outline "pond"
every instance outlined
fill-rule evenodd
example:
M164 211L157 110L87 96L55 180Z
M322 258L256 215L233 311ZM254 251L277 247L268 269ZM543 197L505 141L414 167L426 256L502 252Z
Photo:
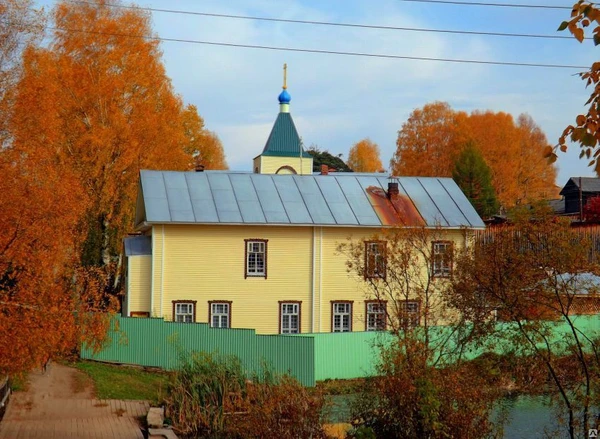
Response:
M533 396L522 395L503 398L499 403L499 407L492 416L496 418L502 410L506 411L507 422L504 427L504 439L520 439L525 438L532 439L555 438L559 439L568 437L564 429L559 429L559 423L555 410L548 405L549 401L549 396ZM335 423L348 422L350 417L349 403L352 397L351 395L337 395L332 397L333 405L329 417L330 422Z

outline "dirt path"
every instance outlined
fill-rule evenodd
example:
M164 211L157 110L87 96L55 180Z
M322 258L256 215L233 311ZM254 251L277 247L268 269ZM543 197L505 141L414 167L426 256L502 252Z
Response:
M139 426L138 418L146 416L149 404L144 401L101 400L95 399L81 371L52 362L44 374L38 371L31 374L27 391L13 394L3 419L0 423L0 439L59 438L144 438Z

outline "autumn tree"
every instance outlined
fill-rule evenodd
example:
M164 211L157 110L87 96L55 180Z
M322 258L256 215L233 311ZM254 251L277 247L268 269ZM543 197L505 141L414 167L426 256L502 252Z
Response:
M583 209L583 216L586 222L593 223L600 223L600 196L596 196L594 197L590 197L587 201Z
M498 201L505 207L511 207L517 204L517 199L521 197L522 189L518 183L518 173L516 164L519 159L519 148L520 134L515 125L512 115L504 112L480 111L473 111L463 124L468 132L469 140L475 143L491 170L492 180Z
M29 48L24 55L24 77L19 84L13 128L15 135L15 148L31 157L51 150L48 165L69 168L83 195L79 201L81 222L86 238L82 251L84 265L108 267L116 281L120 259L121 237L131 228L137 189L138 172L141 168L188 169L193 161L191 154L199 154L202 148L193 126L187 133L183 126L195 116L195 107L189 107L184 111L180 97L175 94L162 62L157 40L137 37L124 37L120 35L152 36L149 14L139 9L113 7L112 3L101 0L93 3L60 2L55 8L53 18L56 29L49 48Z
M446 437L487 437L496 428L489 419L496 393L484 391L486 378L483 374L475 374L464 368L462 353L469 344L470 331L466 321L460 315L449 313L446 301L452 271L453 245L448 239L447 232L439 228L421 227L386 229L368 238L366 242L352 239L339 245L338 251L346 256L349 275L357 278L358 285L362 286L368 305L375 306L382 320L367 323L375 329L386 329L392 337L384 337L376 343L380 356L376 366L376 376L366 380L352 410L360 431L368 430L376 437L412 438L419 437L441 438ZM440 329L441 324L450 325Z
M454 163L463 146L468 142L473 142L490 168L493 184L497 198L501 205L508 208L517 205L556 195L556 188L554 184L557 170L544 159L544 153L548 145L545 136L529 116L520 115L517 125L511 115L503 112L475 111L469 114L452 110L448 104L437 102L414 111L399 132L396 152L391 163L393 174L400 175L451 176Z
M43 27L43 16L33 8L33 1L0 1L0 10L3 18L0 22L0 126L1 133L0 164L0 254L0 354L0 375L22 372L44 361L48 356L73 349L79 339L74 311L88 309L75 301L71 293L69 279L74 276L72 251L77 235L77 210L64 200L71 200L74 206L81 195L80 188L72 186L70 170L54 168L49 150L41 150L38 154L28 155L19 151L10 125L15 109L16 85L22 76L21 54L25 48L39 41Z
M452 168L457 150L455 142L457 128L456 123L457 114L446 102L435 102L426 105L421 109L415 109L411 114L398 133L397 149L390 163L391 174L399 176L434 176L447 177L451 175Z
M208 170L219 170L228 169L223 148L221 142L216 133L209 131L205 128L203 119L199 116L196 106L192 105L188 105L184 110L182 114L182 121L186 142L183 149L189 155L194 158L195 162L202 165Z
M465 147L456 160L452 176L454 180L469 200L481 217L487 218L497 213L499 207L492 184L490 170L479 151L471 141Z
M30 1L3 1L0 6L4 17L10 17L13 23L0 22L1 118L3 134L0 165L3 177L0 184L0 288L0 373L24 371L52 356L70 352L82 342L101 342L110 314L90 314L86 311L115 311L122 236L131 228L140 168L183 169L192 167L195 155L215 168L226 166L218 138L205 129L195 107L184 108L165 73L158 42L144 37L152 36L149 14L140 10L113 7L114 2L100 1L89 3L59 2L52 13L54 32L48 46L38 46L35 31L43 29Z
M349 152L347 164L354 172L380 172L383 168L380 157L380 151L378 145L372 142L370 139L366 138L353 145Z
M580 77L592 91L589 98L585 104L588 108L587 113L576 115L575 124L566 127L559 139L557 147L563 152L567 152L567 139L579 144L581 149L580 158L585 157L594 168L597 174L600 175L600 162L596 159L599 153L598 144L600 137L600 62L594 62L588 71L579 73ZM558 30L562 31L567 29L582 44L585 38L585 28L591 27L591 33L595 45L600 44L600 8L595 4L588 1L580 0L573 5L570 19L561 23ZM549 146L545 152L551 163L557 160L556 149Z
M598 292L598 264L589 257L594 253L589 235L572 230L568 221L558 221L549 209L533 210L525 209L513 218L513 226L488 231L467 251L456 257L457 266L453 278L449 304L472 323L474 331L491 342L491 349L501 347L503 353L514 352L523 357L532 357L542 364L548 375L548 382L554 394L553 403L560 408L565 417L566 430L571 438L584 437L589 429L596 426L600 372L600 333L592 327L585 327L579 315L582 311L582 300L596 300ZM492 318L493 314L506 323L497 325ZM567 329L556 332L557 322Z
M326 165L330 168L332 168L340 172L352 172L353 170L340 158L341 154L339 156L335 156L330 153L326 150L321 151L316 145L312 145L305 151L313 157L313 172L321 172L321 165Z
M41 12L34 9L34 2L30 0L1 0L0 5L0 46L0 140L2 146L11 138L7 125L14 100L15 85L20 77L22 70L21 55L24 47L37 42L42 37L44 18Z
M520 189L520 195L516 200L516 204L525 204L536 200L557 198L559 190L555 183L557 175L557 170L555 166L549 166L544 154L549 146L546 136L541 129L528 114L521 114L517 120L517 127L519 131L519 135L517 169L517 183Z

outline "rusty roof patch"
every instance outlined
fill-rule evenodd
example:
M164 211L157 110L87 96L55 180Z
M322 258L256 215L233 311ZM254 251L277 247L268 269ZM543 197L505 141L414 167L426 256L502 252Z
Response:
M401 194L393 195L390 199L382 188L377 186L369 186L366 190L369 200L383 225L425 226L425 221L415 207L413 203L408 197Z

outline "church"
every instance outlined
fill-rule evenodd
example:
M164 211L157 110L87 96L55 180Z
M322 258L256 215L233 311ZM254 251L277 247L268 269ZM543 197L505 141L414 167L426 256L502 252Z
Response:
M329 172L327 167L313 173L313 158L304 149L290 111L291 98L285 80L279 99L279 112L262 152L254 158L252 172L206 171L200 166L194 171L185 172L141 170L135 218L135 235L124 239L126 288L122 304L122 316L164 319L168 321L209 324L212 328L250 328L261 334L284 334L383 330L385 326L386 303L374 301L365 294L365 279L347 271L346 258L337 251L338 245L349 239L364 241L367 270L365 276L383 276L387 243L370 238L383 229L393 227L436 227L444 233L444 239L430 244L441 255L455 246L465 246L465 230L484 229L484 224L458 186L449 178L391 176L383 174ZM452 273L451 259L441 259L433 274L445 278ZM406 310L419 323L420 302L406 302Z

